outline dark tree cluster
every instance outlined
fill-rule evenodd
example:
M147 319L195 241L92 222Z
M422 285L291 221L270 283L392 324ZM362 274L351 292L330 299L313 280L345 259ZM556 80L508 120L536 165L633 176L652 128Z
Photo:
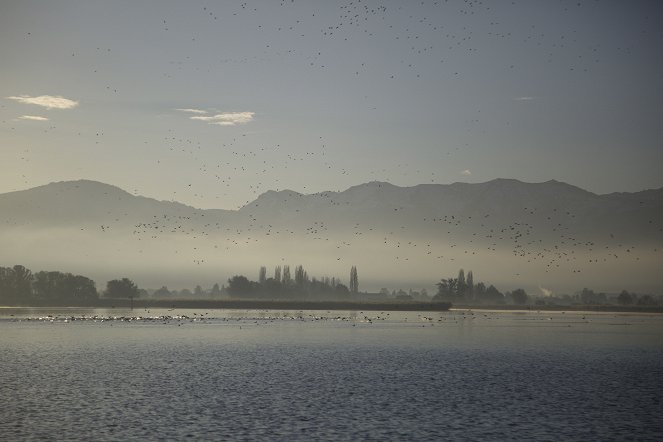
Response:
M577 297L577 299L581 304L590 305L605 305L615 302L620 305L629 306L655 306L659 304L656 298L648 294L639 295L635 293L630 293L624 289L616 298L611 298L605 293L592 290L584 287L583 289Z
M527 294L523 289L518 289L504 294L492 285L487 286L482 282L474 283L473 271L468 271L467 276L462 268L460 269L457 277L452 277L444 279L437 283L438 290L436 294L433 298L434 301L442 301L460 304L495 305L504 304L508 301L517 305L523 305L527 303L529 298Z
M208 290L203 289L201 285L196 285L193 290L193 291L186 288L181 290L174 289L170 291L167 286L163 286L160 288L151 292L151 296L162 299L165 298L188 298L195 299L220 298L223 293L223 289L216 283Z
M593 306L614 305L640 307L654 307L663 304L663 296L659 295L643 294L638 294L624 290L617 294L610 294L602 292L597 292L588 288L585 288L573 295L566 294L557 296L549 296L537 299L536 305L568 305Z
M467 277L462 268L456 277L444 279L437 283L438 290L432 301L443 301L458 304L485 305L498 305L502 304L525 305L532 303L532 299L524 289L520 288L502 293L492 285L488 286L481 282L474 284L472 271L467 272ZM617 296L595 291L584 287L580 292L572 296L564 295L560 298L551 296L534 300L534 305L561 305L557 303L568 305L605 305L616 304L626 306L650 307L659 305L662 297L656 297L648 294L640 295L624 290Z
M260 267L258 281L253 281L242 275L236 275L229 279L227 290L230 296L236 298L288 299L348 299L351 293L358 293L358 282L357 269L353 266L351 270L351 284L352 290L340 282L340 280L334 277L310 278L302 265L296 266L294 270L294 280L291 276L290 265L275 266L273 276L268 277L266 267Z
M622 290L622 292L617 296L617 300L618 304L623 305L653 306L658 305L658 301L652 296L648 294L640 295L634 293L630 293L626 290Z
M507 292L505 296L508 300L510 300L512 304L519 305L524 305L528 303L529 297L525 290L520 288L511 292Z
M94 281L84 276L56 271L40 271L35 273L20 264L12 267L0 267L0 305L70 305L74 306L85 305L94 305L100 298ZM115 298L131 298L138 297L140 291L132 281L126 278L108 281L104 296Z
M104 296L111 298L133 298L138 297L139 293L138 288L134 282L127 278L112 280L107 282L107 287Z
M84 276L56 271L41 271L34 274L28 269L20 264L12 267L0 267L0 303L7 305L26 305L59 304L86 305L92 303L99 298L94 281Z
M605 293L597 293L592 290L584 287L579 296L581 304L592 305L602 305L608 303L607 297Z

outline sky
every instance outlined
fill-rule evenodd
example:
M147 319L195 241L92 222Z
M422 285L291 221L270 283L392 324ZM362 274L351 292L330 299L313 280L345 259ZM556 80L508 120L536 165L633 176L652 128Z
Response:
M501 177L536 182L558 179L599 194L663 187L663 131L660 120L663 97L663 6L657 1L360 1L113 1L1 1L0 13L0 194L64 180L92 179L118 186L130 192L163 200L176 200L199 208L239 208L266 191L289 189L304 193L341 189L376 179L405 187L422 183L482 182Z

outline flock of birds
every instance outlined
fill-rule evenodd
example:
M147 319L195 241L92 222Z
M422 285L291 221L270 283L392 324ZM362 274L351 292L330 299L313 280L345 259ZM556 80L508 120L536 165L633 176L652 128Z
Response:
M343 193L325 192L306 196L295 192L281 192L260 198L237 213L228 213L224 219L212 222L200 212L199 218L156 216L149 222L136 224L133 234L138 240L157 239L159 235L180 234L214 244L215 249L232 252L233 248L254 244L264 248L280 241L284 246L290 242L295 249L298 243L318 243L327 250L349 250L361 253L361 249L372 250L379 244L382 258L390 257L396 261L430 259L443 260L459 260L458 255L476 255L506 252L525 263L541 263L547 271L563 268L573 273L581 273L585 268L611 262L635 262L641 259L639 252L659 252L656 244L661 241L663 229L659 224L661 220L652 219L647 223L650 227L650 251L644 245L619 241L620 232L607 234L591 232L584 227L578 227L578 215L566 209L525 207L506 219L493 212L482 213L478 216L459 214L443 214L431 217L419 217L413 214L423 208L394 206L386 218L379 216L389 210L389 202L385 211L375 213L369 222L353 222L358 216L353 210L361 211L363 205L370 204L370 199L360 202L344 200ZM445 249L451 253L446 255L439 252ZM340 210L349 206L350 212ZM256 210L267 205L265 211Z
M588 267L610 262L641 259L639 252L652 253L638 244L618 241L619 231L606 238L576 229L576 213L565 210L524 207L509 220L497 219L491 210L477 211L470 215L442 210L432 214L417 216L407 205L394 204L385 220L360 220L341 209L357 207L340 192L297 193L287 190L270 199L264 195L254 201L248 199L235 211L178 210L152 214L151 218L136 220L129 212L108 210L108 219L97 226L102 235L129 229L141 252L156 241L172 242L172 251L195 265L212 265L214 253L230 253L248 247L264 248L271 245L304 242L321 243L335 261L349 260L367 246L394 262L433 260L461 265L463 256L509 254L525 263L543 265L547 271L562 268L576 274ZM228 64L271 63L280 59L290 60L305 69L324 70L360 78L379 76L416 82L430 72L460 79L468 73L459 70L457 60L478 57L484 44L516 43L526 51L535 50L546 62L569 71L590 72L607 51L614 52L615 48L604 48L599 43L579 42L576 30L563 29L554 35L533 25L526 31L513 32L492 4L482 1L419 1L406 5L354 0L322 6L302 5L292 0L269 6L261 2L242 2L235 5L203 5L198 12L212 26L227 26L235 20L251 24L255 40L265 39L259 54L201 61L189 56L170 63L173 70L204 69L215 71ZM195 175L205 180L192 179L172 194L172 201L190 198L201 201L214 191L219 199L233 195L239 186L247 186L251 195L261 195L269 186L280 187L279 177L299 174L308 168L327 171L343 179L352 172L346 162L334 161L329 142L323 135L311 141L307 150L295 151L277 142L261 143L250 132L221 136L214 147L172 129L166 129L153 160L158 169L168 163L196 164ZM389 57L377 59L369 53L340 62L327 54L338 54L339 48L352 54L352 48L360 42L364 48L378 41L394 49ZM167 17L160 19L160 32L177 34L193 47L204 39L197 32ZM401 163L389 170L378 165L366 174L378 176L413 173L407 163ZM467 135L483 130L480 108L465 120ZM658 254L662 219L652 219L653 252ZM560 13L569 15L595 3L574 1L563 6ZM97 46L94 57L114 57L113 47ZM508 71L520 68L507 58L496 68ZM91 129L96 143L104 143L105 129ZM276 23L268 18L276 6L285 21ZM415 175L435 183L439 177L416 170ZM108 84L104 86L108 94L122 94L116 85ZM278 208L292 208L292 213L274 215ZM219 152L211 163L208 151L212 148ZM520 6L514 2L502 8L517 10ZM94 75L100 74L101 66L91 66ZM21 160L26 161L30 151L21 151ZM570 48L582 48L578 54L568 54ZM616 48L628 55L630 47ZM299 42L317 40L317 46ZM71 51L71 57L81 57L79 51ZM171 241L178 236L190 242ZM466 142L455 149L471 148ZM463 17L459 22L448 17ZM26 38L36 38L29 31Z
M443 1L424 0L405 5L396 5L378 1L353 0L324 6L304 5L299 2L285 1L269 5L256 1L221 5L205 5L191 15L213 29L231 26L236 21L247 25L256 41L264 40L259 55L202 60L191 55L170 62L175 69L223 72L223 65L252 62L270 63L279 58L288 57L303 67L322 69L344 67L348 74L373 78L377 75L392 79L405 75L414 81L430 72L441 73L453 77L467 76L468 72L459 71L457 60L480 56L486 43L518 43L526 50L534 49L544 55L547 62L570 70L587 71L600 62L602 52L620 50L628 53L631 47L605 48L598 43L578 41L577 30L564 28L551 35L549 29L539 29L536 25L514 31L511 22L504 20L523 6L518 1L498 8L486 2L473 0ZM200 154L211 147L189 137L168 135L161 140L144 141L144 144L159 144L169 151L153 159L157 167L186 161L197 165L196 173L205 178L205 183L189 183L173 193L173 199L191 198L193 202L209 200L210 181L220 185L214 192L219 200L231 198L240 186L245 193L248 181L252 196L279 184L274 175L295 173L308 167L320 167L343 176L358 172L347 169L349 165L333 161L323 145L302 153L279 148L279 144L259 147L240 139L247 133L219 142L223 159L212 165ZM167 16L154 18L161 23L160 32L177 35L177 39L187 40L192 48L204 42L203 31L190 28L185 22ZM71 57L84 57L91 60L90 75L102 75L106 59L115 60L117 50L105 42L88 54L81 50L66 50ZM371 41L391 44L390 56L377 58L368 51L361 57L353 57L350 66L333 59L341 48L349 53L359 43L370 49ZM434 172L409 171L409 166L401 164L386 169L379 167L367 172L379 180L414 173L429 182L437 182L440 177ZM570 1L559 5L560 12L569 16L597 5L584 1ZM480 109L476 109L472 116L465 120L469 136L472 131L481 131ZM93 137L95 144L104 143L105 129L99 127L84 134ZM471 145L466 142L457 146L445 147L447 155ZM113 94L123 93L115 84L106 84L104 89ZM518 69L512 61L504 60L502 69ZM41 33L26 31L26 39L36 39ZM319 45L302 45L301 41L320 41ZM269 160L260 159L267 152L271 154ZM567 53L582 47L577 55ZM282 17L276 22L274 16Z
M203 324L226 325L235 326L239 329L260 326L267 326L290 322L314 323L354 327L369 326L379 323L383 326L394 327L426 327L455 325L459 326L474 325L494 326L494 321L516 321L529 326L539 326L545 323L553 323L559 326L570 327L589 323L596 319L601 320L610 319L609 325L629 325L616 315L599 314L596 318L586 312L578 313L555 312L530 311L526 314L520 313L490 311L454 310L434 314L426 313L413 314L402 312L344 312L329 311L323 312L301 311L293 312L268 310L258 311L253 315L243 311L231 311L219 317L219 310L178 314L152 314L146 309L143 315L52 315L16 317L12 314L9 320L15 322L35 322L51 324L88 323L107 324L111 326L115 323L129 324L154 324L176 326ZM618 318L622 320L616 323L611 321Z
M183 264L206 267L211 271L219 271L219 259L233 259L238 253L249 251L255 259L254 266L292 264L292 254L302 250L315 250L324 254L327 262L354 265L370 256L378 256L382 263L419 265L434 262L442 269L472 268L472 258L501 259L508 255L514 259L514 281L524 272L536 269L562 276L618 265L637 265L640 261L649 262L660 254L659 245L663 239L663 226L659 210L645 220L634 211L624 220L630 225L624 230L607 231L598 224L587 225L587 210L545 204L540 207L529 206L506 211L488 207L468 213L468 209L477 204L472 198L453 214L443 205L436 207L415 204L413 199L395 198L391 191L395 187L385 183L369 183L341 192L324 192L308 195L291 191L269 192L237 211L196 209L175 203L151 201L148 212L132 209L142 199L106 185L102 196L97 188L92 194L87 211L105 210L102 224L75 227L84 233L90 231L102 238L107 235L122 255L138 252L148 260L163 258L164 252ZM60 199L77 200L76 191L85 192L88 185L81 183L62 183L55 194L48 198L58 206ZM20 221L10 219L15 213L7 213L2 222L7 227ZM279 250L282 254L279 260L263 258ZM649 207L644 201L639 201L634 208ZM299 258L307 262L307 255L303 251ZM446 192L445 186L439 186L439 192Z
M616 48L603 48L599 43L589 42L583 47L577 39L576 30L557 31L552 35L534 25L526 31L509 29L512 23L499 20L516 13L521 4L502 5L509 13L497 13L494 5L481 1L421 1L403 6L371 1L353 0L316 9L293 1L268 6L258 2L242 2L233 6L203 6L199 12L215 26L226 26L237 19L255 29L255 40L265 39L261 55L211 61L205 70L219 71L218 64L270 63L285 56L303 67L322 69L345 69L354 76L395 78L405 76L414 81L430 72L461 78L468 75L457 67L461 58L484 56L478 48L497 42L522 45L524 50L544 54L545 62L556 66L564 65L566 70L587 72L600 62L601 52ZM351 164L332 160L323 145L302 153L280 148L280 144L256 146L256 142L245 139L246 133L219 144L221 161L212 164L201 155L206 147L187 137L168 137L164 140L173 156L155 159L157 165L178 163L184 160L198 163L197 172L207 183L188 184L172 194L174 199L188 198L193 201L209 201L209 182L221 185L214 190L216 199L229 200L238 190L256 196L271 187L280 187L279 175L297 174L310 168L337 174L339 179L359 173ZM422 173L406 163L367 171L371 178L390 180L397 177L412 181L414 176L424 182L438 182L440 178L435 171ZM378 40L382 46L388 41L392 49L389 58L374 59L368 49L362 58L346 62L332 59L339 49L351 54L359 41L363 45ZM464 121L469 141L473 132L485 132L480 108ZM574 1L560 7L561 13L570 15L587 7L595 7L591 2ZM174 63L181 69L198 69L203 61L188 58ZM180 24L163 19L163 32L186 33ZM443 147L447 156L472 146L468 141L455 145ZM319 39L319 48L299 44L302 39L308 41ZM519 68L506 59L500 69L513 70ZM276 13L286 21L274 23L268 19ZM581 45L581 51L573 58L567 52ZM191 37L192 45L204 39L194 32ZM369 101L376 101L374 97L364 96ZM450 17L459 17L459 23ZM374 103L366 109L374 109Z

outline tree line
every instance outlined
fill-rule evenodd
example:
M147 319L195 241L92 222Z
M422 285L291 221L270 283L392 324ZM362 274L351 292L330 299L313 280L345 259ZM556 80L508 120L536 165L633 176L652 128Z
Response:
M466 276L464 269L460 269L457 276L444 279L437 283L438 291L433 297L433 301L443 301L458 304L493 305L497 305L504 304L508 302L518 305L524 305L528 303L529 296L524 289L520 288L510 292L502 293L492 284L488 286L482 282L475 283L473 273L470 269Z
M57 271L40 271L35 273L20 264L12 267L0 267L0 305L93 305L101 298L134 298L146 296L148 292L139 289L128 277L107 281L105 290L99 292L93 280L85 276ZM253 281L242 275L236 275L228 280L228 287L220 287L216 283L208 293L197 285L193 292L187 291L191 296L200 299L207 296L218 298L224 293L236 298L293 299L327 300L332 299L351 299L353 294L359 294L359 282L356 265L350 269L349 287L342 283L340 279L333 277L311 278L302 265L295 266L293 274L289 265L275 267L272 275L268 276L266 267L260 267L257 281ZM532 298L521 288L503 293L493 286L481 282L475 283L473 272L460 269L457 276L442 279L436 284L438 289L432 300L471 305L497 305L504 304L525 305L532 302ZM597 305L617 304L627 306L655 306L661 303L661 298L646 294L641 295L624 290L615 296L585 288L574 296L535 298L533 304L540 305L574 304ZM415 293L421 297L429 299L425 290L408 294L402 290L391 294L397 299L413 299ZM154 292L153 296L160 298L174 295L165 286ZM389 296L388 289L381 289L380 294Z
M289 265L278 265L274 267L273 276L267 276L267 267L261 266L258 273L258 281L253 281L242 275L236 275L228 279L227 291L231 297L242 298L287 299L349 299L353 293L358 293L359 289L358 275L356 266L352 267L350 273L350 287L346 286L339 278L325 276L320 278L310 277L302 265L295 266L293 275Z
M439 280L437 284L438 290L432 300L437 301L444 301L458 304L481 305L499 305L503 304L526 305L532 302L536 305L559 305L558 303L582 305L603 305L616 304L626 306L655 306L659 304L656 298L649 294L640 295L623 290L619 295L615 296L585 288L573 296L565 295L561 298L550 296L532 299L524 289L520 288L502 293L492 285L487 286L482 282L474 283L474 277L471 270L466 274L461 268L457 276Z
M658 305L657 300L649 294L639 295L635 293L631 293L623 289L618 296L614 299L619 305L630 306L653 306ZM595 292L592 290L587 288L583 288L578 297L581 302L585 304L600 305L611 303L607 294L602 292Z
M210 290L203 289L201 285L196 285L192 291L186 288L179 290L175 289L171 290L166 286L163 286L158 289L151 292L151 296L159 299L168 298L180 298L201 299L210 298L214 299L219 298L225 294L227 294L225 287L220 287L218 283L215 283Z
M60 305L93 305L102 296L110 298L131 298L138 297L140 292L135 283L128 278L116 279L107 282L106 289L100 294L97 289L94 281L88 277L57 271L41 271L34 273L29 269L21 265L16 265L12 267L0 267L0 304L9 305L47 305L51 304Z

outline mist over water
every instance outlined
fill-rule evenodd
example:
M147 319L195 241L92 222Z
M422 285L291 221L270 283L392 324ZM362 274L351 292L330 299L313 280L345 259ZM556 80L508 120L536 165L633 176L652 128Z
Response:
M624 289L654 294L662 288L656 267L663 253L662 190L616 195L596 195L561 182L527 183L514 180L496 180L480 184L424 185L403 188L380 182L365 183L340 192L301 194L294 192L267 192L239 210L201 210L179 204L135 196L108 184L84 180L58 183L24 191L0 195L0 238L5 246L0 252L0 258L11 265L20 263L34 270L59 270L90 276L102 287L105 281L127 275L144 288L192 288L199 283L207 288L240 273L255 280L260 266L266 266L271 277L276 266L304 266L310 277L337 277L347 285L350 267L358 266L362 291L378 292L382 287L435 291L438 280L456 274L460 268L473 271L478 280L508 291L521 286L537 296L541 285L557 293L573 293L585 287L616 293Z

